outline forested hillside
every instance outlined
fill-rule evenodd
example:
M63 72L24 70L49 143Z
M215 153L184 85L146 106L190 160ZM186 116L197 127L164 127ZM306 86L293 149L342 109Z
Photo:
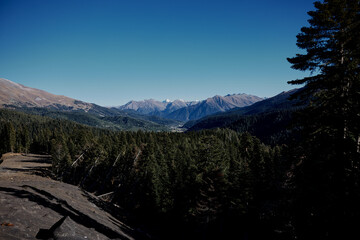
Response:
M238 132L248 132L252 135L257 137L263 142L267 144L274 145L287 143L297 137L296 129L291 128L292 121L297 111L293 109L287 110L279 110L266 113L250 115L213 116L210 118L205 118L198 122L187 131L195 131L220 128L225 129L231 129Z
M170 131L170 129L175 127L179 125L180 123L173 120L165 119L158 117L144 116L136 114L122 112L118 110L107 109L108 113L102 114L92 112L59 110L43 108L31 107L33 108L14 108L13 110L30 114L34 115L38 115L48 117L54 119L58 119L67 120L86 125L88 126L102 128L112 130L123 130L134 131L138 130L149 131Z
M118 204L131 213L132 217L145 222L159 237L168 237L173 231L177 233L179 239L188 238L196 239L202 236L212 239L218 237L236 234L255 236L283 237L293 233L285 226L289 221L282 211L289 206L285 205L286 179L286 172L290 164L283 155L284 149L280 147L270 147L263 144L257 139L245 133L238 133L231 130L204 131L191 133L115 132L86 127L68 121L51 119L5 110L1 110L0 115L0 132L2 140L1 151L32 152L42 152L51 153L53 157L53 170L59 180L78 185L85 189L98 195L109 193L106 199ZM165 230L157 226L166 226ZM273 232L276 228L279 232ZM261 232L256 231L260 228Z

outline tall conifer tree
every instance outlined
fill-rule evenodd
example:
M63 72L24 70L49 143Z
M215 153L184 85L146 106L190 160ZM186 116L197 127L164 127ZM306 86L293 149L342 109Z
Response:
M353 228L360 213L359 208L354 202L359 200L360 118L360 108L359 104L360 96L360 1L356 0L326 0L322 2L314 2L315 10L308 13L310 18L308 27L303 27L297 37L297 46L306 52L288 59L294 69L312 72L312 76L288 82L292 84L306 84L303 93L310 98L310 105L303 113L303 117L300 122L303 128L304 140L299 151L300 167L297 168L296 183L298 195L296 203L297 228L300 238L316 237L321 239L333 237L338 234L344 238L344 234L349 234L354 232Z

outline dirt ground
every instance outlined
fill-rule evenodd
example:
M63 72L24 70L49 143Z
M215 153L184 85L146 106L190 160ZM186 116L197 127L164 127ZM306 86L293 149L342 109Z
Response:
M5 239L100 239L147 239L139 235L138 231L128 226L108 212L97 206L101 200L75 186L54 180L50 176L51 159L49 156L29 154L5 154L2 158L3 162L0 165L0 240Z

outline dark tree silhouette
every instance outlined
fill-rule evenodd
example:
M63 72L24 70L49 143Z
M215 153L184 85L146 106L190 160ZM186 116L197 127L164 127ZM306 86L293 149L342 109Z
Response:
M310 104L303 112L299 122L302 126L303 142L297 150L299 166L296 170L296 178L297 196L295 200L296 212L296 225L300 239L307 239L311 238L324 239L336 237L343 238L347 235L355 234L355 226L360 214L358 205L359 197L360 122L360 72L360 0L326 0L322 2L314 2L315 10L308 13L310 18L308 27L303 27L297 37L297 46L307 52L288 59L294 69L312 72L312 76L288 82L292 84L307 84L302 94L310 98Z

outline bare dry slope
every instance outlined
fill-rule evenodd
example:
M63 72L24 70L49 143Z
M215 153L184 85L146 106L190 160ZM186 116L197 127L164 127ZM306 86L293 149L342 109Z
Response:
M10 106L23 107L43 107L62 108L66 107L74 110L81 109L87 111L92 108L92 104L73 99L65 96L57 95L52 94L45 91L33 88L27 87L23 85L16 83L6 79L0 78L0 107L6 105Z

